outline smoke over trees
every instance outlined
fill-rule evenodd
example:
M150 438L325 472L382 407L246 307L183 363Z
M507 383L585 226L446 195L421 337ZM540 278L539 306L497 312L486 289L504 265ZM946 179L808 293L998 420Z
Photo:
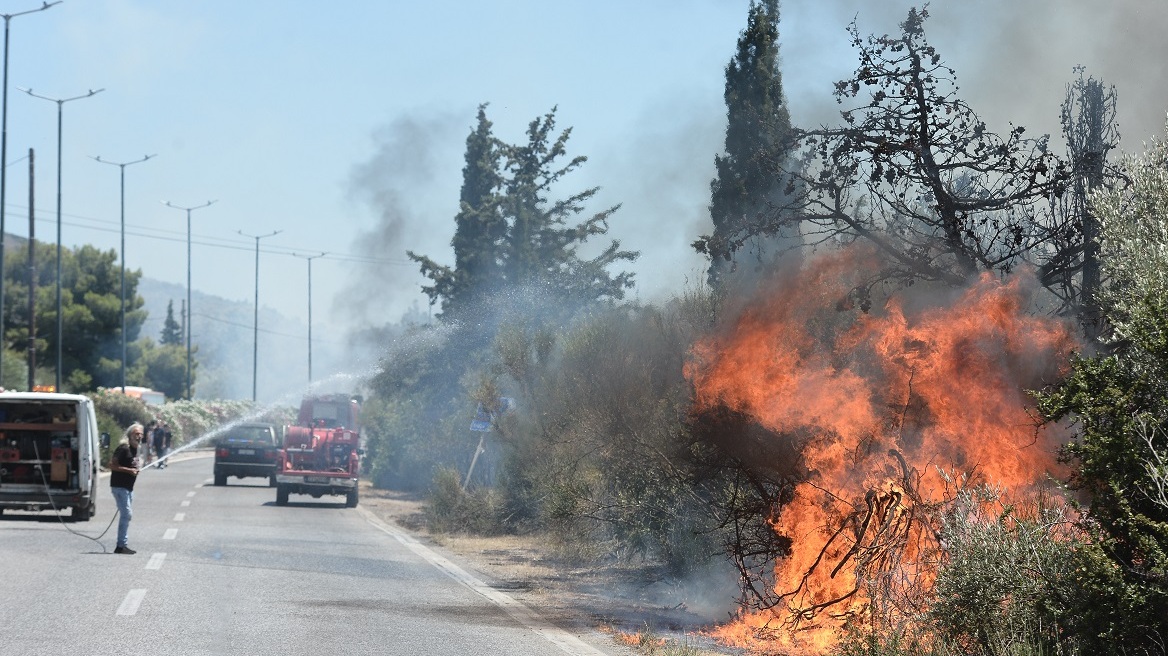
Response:
M507 336L519 334L521 340L552 334L545 326L570 324L578 314L619 301L633 284L631 273L610 271L617 264L634 260L638 253L622 250L615 240L590 259L580 254L593 238L604 235L616 206L585 216L585 206L598 190L593 187L558 199L553 196L564 187L566 177L587 160L581 156L563 162L571 129L556 133L554 110L528 124L526 144L510 145L493 136L484 105L479 108L476 125L467 139L460 208L455 218L454 266L444 266L429 256L408 252L430 283L423 288L433 304L442 304L441 328L420 328L405 339L420 345L385 358L371 385L378 393L372 404L374 426L383 425L385 440L371 446L376 478L404 486L426 485L436 463L450 462L452 452L467 453L456 446L464 441L471 399L494 405L499 396L495 382Z
M555 132L554 111L529 123L526 143L511 146L495 138L483 105L467 141L452 267L410 252L429 282L424 291L444 310L439 325L419 328L386 354L367 406L376 483L417 488L440 482L439 525L502 531L544 530L571 556L644 558L675 574L708 568L712 554L737 567L744 644L849 632L851 653L1012 653L1005 646L1022 644L1045 653L1087 654L1137 635L1136 653L1164 653L1154 623L1164 616L1168 445L1165 441L1164 303L1163 152L1127 169L1133 188L1111 190L1107 154L1115 147L1114 94L1092 79L1072 83L1063 110L1067 159L1017 126L996 135L958 93L954 72L925 37L926 10L910 10L897 35L865 38L850 26L860 65L834 89L843 124L800 130L790 127L777 68L778 2L754 1L725 84L729 123L710 198L715 230L694 244L711 258L709 287L657 307L621 302L630 278L608 268L634 257L614 243L593 260L577 255L588 237L602 235L615 208L583 214L595 188L552 200L584 158L564 159L569 131ZM1072 350L1083 346L1067 317L1094 315L1110 340L1108 358L1076 361L1071 378L1042 397L1040 410L1049 421L1078 417L1083 439L1056 457L1067 433L1036 428L1033 390L1063 375ZM801 257L774 258L754 297L737 299L731 276L735 256L754 244L776 256L798 242ZM1085 509L1042 483L1071 475L1093 504ZM477 406L490 425L481 458L467 429Z
M782 172L790 196L725 237L731 249L750 239L799 228L813 247L865 239L886 255L887 267L855 292L863 304L873 286L881 282L933 281L959 286L981 271L1010 272L1027 261L1039 266L1043 282L1054 281L1067 265L1051 245L1081 249L1081 236L1075 222L1051 213L1048 199L1061 193L1070 180L1066 166L1048 149L1048 138L1026 139L1024 127L1012 127L1006 136L995 135L957 93L955 74L925 37L926 10L910 10L899 35L861 38L853 21L849 30L861 61L852 78L835 83L835 97L842 106L843 126L794 131L797 142L805 148L798 166L785 167Z

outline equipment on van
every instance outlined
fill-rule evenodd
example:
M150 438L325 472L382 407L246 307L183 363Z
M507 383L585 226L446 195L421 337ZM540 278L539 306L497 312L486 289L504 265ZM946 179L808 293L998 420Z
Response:
M92 400L84 395L34 392L1 392L0 397L0 510L15 509L34 511L71 509L72 519L86 522L95 514L100 450L96 416Z

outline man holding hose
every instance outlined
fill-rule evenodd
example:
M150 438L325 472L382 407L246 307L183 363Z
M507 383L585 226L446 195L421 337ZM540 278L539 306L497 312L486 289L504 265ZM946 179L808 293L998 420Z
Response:
M135 422L126 429L125 436L115 450L110 460L110 487L115 499L119 515L117 543L114 553L131 555L137 552L127 546L129 525L132 515L133 487L140 469L140 461L138 457L138 447L143 437L144 429L140 423Z

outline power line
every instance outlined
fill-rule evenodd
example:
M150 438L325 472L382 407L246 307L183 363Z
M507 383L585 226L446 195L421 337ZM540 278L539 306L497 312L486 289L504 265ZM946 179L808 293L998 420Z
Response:
M253 326L200 313L192 314L192 317L197 316L218 323L252 330ZM305 340L305 335L296 335L275 331L268 329L259 329L259 332L270 335L290 338L300 340ZM314 338L314 342L318 343L339 344L344 343L337 341L324 339Z
M126 235L163 241L186 244L185 234L177 231L131 224L127 224ZM384 264L398 266L416 266L415 262L406 259L382 258L357 254L329 252L323 259L366 264ZM205 247L254 252L254 247L245 241L206 235L192 234L192 244ZM277 246L271 246L266 248L261 247L261 253L280 255L295 255L312 249ZM62 225L108 233L121 233L120 229L104 227L66 221ZM115 222L67 213L62 215L85 221L114 224ZM25 210L25 214L17 216L27 217L27 207L10 203L11 207ZM37 218L39 223L50 219Z

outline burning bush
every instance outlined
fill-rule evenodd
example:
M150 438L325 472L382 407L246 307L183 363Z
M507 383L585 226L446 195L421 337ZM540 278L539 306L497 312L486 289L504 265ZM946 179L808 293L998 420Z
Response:
M924 616L943 556L943 518L961 491L951 481L1000 484L1021 493L1061 470L1056 459L1059 436L1055 431L1037 431L1026 391L1056 378L1075 344L1065 323L1027 314L1028 290L1020 277L1003 284L986 275L967 290L891 298L868 314L853 311L846 300L878 266L871 252L853 249L811 262L793 278L775 280L765 298L746 308L717 336L696 345L686 373L695 386L695 414L736 412L775 436L758 457L743 461L751 476L773 489L787 481L789 494L770 494L771 506L763 518L774 534L768 550L753 544L731 545L743 571L747 605L736 623L719 631L728 641L754 643L762 637L793 647L827 648L845 625L893 629ZM773 574L750 580L758 554L782 556L773 563ZM722 436L719 443L766 440L756 428L754 436Z

